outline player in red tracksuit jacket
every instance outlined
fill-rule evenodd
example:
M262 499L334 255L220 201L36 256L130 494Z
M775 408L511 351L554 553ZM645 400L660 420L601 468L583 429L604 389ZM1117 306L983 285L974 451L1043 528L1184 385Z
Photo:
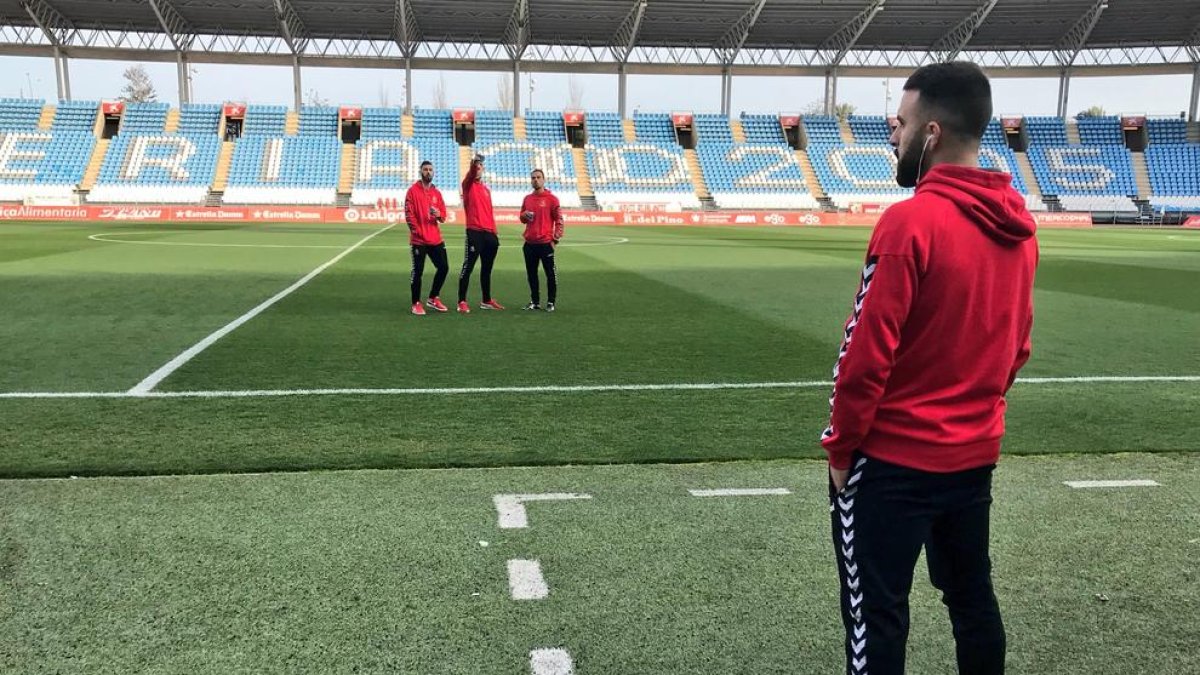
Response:
M503 306L491 296L491 274L500 244L495 223L490 189L482 181L484 158L477 154L473 159L468 172L462 181L462 192L463 204L466 215L466 238L464 250L464 261L460 273L457 311L464 314L470 312L467 296L471 275L477 260L482 258L481 277L482 301L480 308L486 310L504 310Z
M978 67L965 61L924 66L908 78L891 141L898 154L897 183L916 188L915 196L888 209L874 230L834 373L831 420L821 439L829 458L832 531L840 579L847 673L903 674L908 626L908 595L919 553L924 547L932 583L942 591L954 629L959 673L981 675L1004 672L1005 633L992 583L988 546L992 477L1004 432L1005 397L1019 370L1029 357L1033 285L1038 256L1034 222L1007 174L978 168L979 145L992 113L990 82Z
M445 202L440 192L433 184L434 168L431 162L425 161L420 166L421 178L410 187L405 198L405 215L410 234L410 247L412 266L410 281L413 314L422 316L426 313L420 302L423 270L427 256L433 263L436 271L426 306L440 312L448 311L440 299L440 292L448 273L447 255L439 225L445 222L446 216Z
M523 249L531 297L531 301L524 310L541 310L538 268L539 262L545 270L547 281L547 304L544 311L554 312L557 292L557 268L554 256L555 247L564 234L564 225L558 198L545 188L545 178L543 170L535 169L531 174L532 193L524 198L521 213L521 221L526 224Z

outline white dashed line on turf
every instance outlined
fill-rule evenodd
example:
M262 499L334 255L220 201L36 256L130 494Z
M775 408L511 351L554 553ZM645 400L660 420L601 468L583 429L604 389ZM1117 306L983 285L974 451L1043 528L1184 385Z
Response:
M1131 480L1094 480L1064 481L1064 484L1074 489L1091 489L1114 488L1137 487L1160 487L1161 485L1156 481L1144 479L1135 479Z
M692 496L704 498L719 497L765 496L784 495L789 495L793 493L785 488L746 488L744 489L693 489L688 491Z
M504 494L494 495L493 500L498 516L498 528L503 529L523 529L528 527L527 513L524 506L524 502L553 501L584 500L592 499L591 495L571 493L543 493L541 494Z
M545 599L549 594L549 589L541 570L540 562L536 560L527 560L515 559L507 562L510 591L513 600L538 600Z
M537 649L530 652L530 667L532 675L575 675L574 666L571 656L565 649Z

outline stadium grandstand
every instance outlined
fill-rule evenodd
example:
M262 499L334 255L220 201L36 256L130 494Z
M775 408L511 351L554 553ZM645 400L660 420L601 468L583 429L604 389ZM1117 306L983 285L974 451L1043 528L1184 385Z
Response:
M549 186L568 208L616 210L631 206L681 210L798 209L836 211L879 210L910 194L896 187L887 116L835 116L838 77L904 75L920 64L942 59L969 58L1000 76L1059 77L1058 116L1002 115L990 126L981 152L984 165L1009 173L1032 210L1130 214L1141 220L1200 211L1200 125L1196 122L1200 80L1200 11L1190 0L1066 0L1049 5L1031 0L965 0L934 5L918 0L746 0L696 12L691 3L674 0L593 3L493 0L441 3L407 0L343 4L312 0L115 0L103 3L4 0L0 5L0 54L45 55L54 59L60 101L0 99L0 200L31 203L166 203L178 205L366 205L397 198L416 177L420 160L434 160L446 185L474 151L493 158L486 167L497 207L517 207L533 167L544 168ZM431 110L412 107L364 108L350 100L332 108L300 105L303 66L403 68L409 87L413 68L609 73L618 74L619 111L525 110L516 86L512 110ZM1068 118L1066 109L1072 75L1131 75L1141 72L1194 74L1189 118L1133 115ZM71 57L177 62L180 105L73 100L69 94ZM296 97L293 108L239 101L193 102L186 72L190 63L231 62L292 65ZM626 77L630 73L721 75L721 111L626 112ZM731 111L731 80L742 73L825 77L824 115ZM445 191L451 206L460 203L455 190Z

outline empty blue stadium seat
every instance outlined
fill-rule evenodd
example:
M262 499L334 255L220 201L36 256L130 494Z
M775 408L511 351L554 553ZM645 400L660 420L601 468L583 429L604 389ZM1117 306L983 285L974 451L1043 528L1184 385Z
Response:
M44 102L40 100L13 98L2 98L0 102L0 131L33 130L37 129L42 110L44 106Z
M1111 116L1103 117L1078 117L1076 121L1080 137L1081 143L1085 145L1102 145L1123 144L1123 138L1119 118Z
M562 113L547 111L531 111L526 114L526 129L529 142L539 145L556 146L567 142L565 126Z
M298 135L303 136L322 136L336 138L339 134L339 109L335 107L317 107L307 106L301 108L299 119Z
M856 143L869 145L876 144L887 144L891 133L886 117L879 116L861 116L853 115L847 118Z
M248 105L246 109L243 127L243 136L254 136L259 135L273 137L283 136L286 128L287 108L284 106Z
M1200 144L1165 143L1157 145L1151 145L1145 153L1153 196L1193 196L1200 197Z
M1147 118L1147 125L1148 137L1151 145L1158 144L1184 144L1188 142L1187 135L1187 124L1185 120L1178 118Z
M67 130L41 131L34 129L21 131L0 131L0 147L8 147L10 153L5 162L4 171L0 173L0 184L77 185L82 179L96 141L90 131Z
M513 118L510 112L494 110L480 110L475 113L475 142L482 143L514 142Z
M134 103L126 103L121 121L120 134L164 134L166 119L169 109L169 104L160 102Z
M670 115L665 113L635 113L633 118L637 142L642 143L648 143L657 145L678 146L673 124Z
M1058 117L1031 116L1023 118L1031 145L1044 146L1064 146L1068 145L1065 123L1063 119Z
M362 124L361 137L366 138L393 138L398 139L402 137L402 110L398 108L364 108L362 115Z
M585 121L587 132L587 145L597 147L616 147L625 144L623 121L617 113L603 112L588 112Z
M742 113L741 118L747 144L771 144L786 143L786 138L778 115Z
M434 109L418 109L414 110L414 136L421 138L436 138L453 140L453 124L451 111Z
M353 185L352 201L356 204L370 204L382 197L402 200L406 191L419 177L419 165L426 160L433 162L435 170L434 184L438 186L448 204L461 204L459 192L461 180L458 163L458 146L451 137L416 136L410 139L402 139L398 134L394 137L362 137L357 144L357 165ZM447 111L445 120L451 119Z
M99 112L99 101L60 101L57 106L53 126L54 130L67 130L71 129L92 132L95 126Z
M733 139L728 117L723 115L715 114L695 114L694 119L694 126L698 145L712 144L723 145L733 144Z
M177 134L195 136L209 134L216 135L219 131L220 121L222 114L222 104L183 104L180 109L180 119Z
M803 116L802 123L809 144L839 144L843 142L837 118L830 116Z
M1130 153L1121 145L1076 146L1058 145L1054 146L1031 147L1028 155L1043 195L1056 195L1127 196L1137 194Z

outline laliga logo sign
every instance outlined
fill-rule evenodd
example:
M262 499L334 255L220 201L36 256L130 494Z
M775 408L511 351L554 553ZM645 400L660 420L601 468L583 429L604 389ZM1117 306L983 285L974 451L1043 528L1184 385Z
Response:
M360 209L352 207L346 210L344 214L345 220L350 223L363 222L385 222L389 224L394 224L404 221L405 215L399 199L378 199L374 209Z

